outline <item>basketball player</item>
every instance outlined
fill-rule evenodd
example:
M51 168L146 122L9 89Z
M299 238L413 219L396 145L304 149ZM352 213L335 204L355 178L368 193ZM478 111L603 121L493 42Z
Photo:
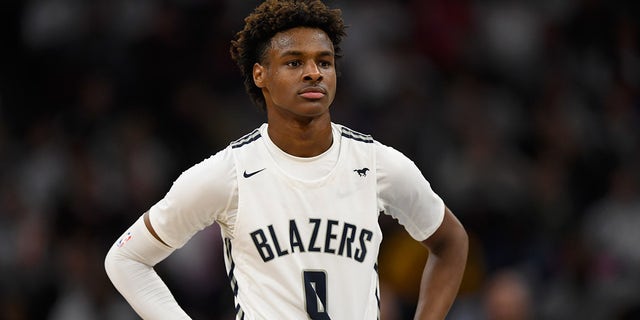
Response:
M336 64L345 30L340 11L328 8L318 0L267 0L245 19L245 26L232 43L231 53L244 75L246 88L256 104L266 110L267 122L218 153L187 170L176 180L166 196L140 217L111 248L105 260L106 271L115 286L140 316L146 319L189 319L152 267L183 245L197 232L215 222L221 226L225 247L225 263L234 296L237 319L378 319L380 295L376 262L382 235L378 220L380 213L394 216L413 238L423 243L431 252L421 282L416 319L444 319L457 293L466 261L467 235L463 227L435 193L413 162L397 151L365 135L331 122L330 109L336 90Z

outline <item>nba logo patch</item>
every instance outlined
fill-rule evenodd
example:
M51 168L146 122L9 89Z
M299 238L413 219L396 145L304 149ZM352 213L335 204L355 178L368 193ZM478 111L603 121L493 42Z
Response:
M124 236L117 241L116 245L119 249L121 247L132 238L131 232L127 232Z

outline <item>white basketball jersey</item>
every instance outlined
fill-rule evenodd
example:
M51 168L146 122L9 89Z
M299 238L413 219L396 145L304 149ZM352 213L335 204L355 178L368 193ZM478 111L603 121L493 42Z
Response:
M378 221L379 216L376 191L376 171L374 139L341 126L340 148L337 163L331 172L322 178L311 181L298 180L285 172L269 153L259 129L231 144L238 180L238 210L232 238L225 238L225 263L235 298L237 319L329 319L338 320L377 319L379 315L379 293L376 261L382 236Z

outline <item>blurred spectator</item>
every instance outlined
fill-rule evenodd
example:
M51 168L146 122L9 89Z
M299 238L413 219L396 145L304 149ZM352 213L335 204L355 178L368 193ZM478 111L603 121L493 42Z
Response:
M536 313L534 288L523 272L517 269L509 267L495 272L488 277L483 287L474 295L464 297L458 301L454 307L450 316L451 319L470 320L527 320L540 318Z
M532 294L530 286L522 276L516 272L512 271L501 271L489 279L483 302L483 307L487 320L525 320L534 319L532 300Z
M608 194L601 200L595 203L588 209L584 222L583 234L585 243L590 250L589 285L590 292L594 294L594 299L608 316L612 316L617 312L640 304L640 274L636 271L640 270L640 249L637 245L640 241L640 193L637 161L633 163L619 167L612 175Z

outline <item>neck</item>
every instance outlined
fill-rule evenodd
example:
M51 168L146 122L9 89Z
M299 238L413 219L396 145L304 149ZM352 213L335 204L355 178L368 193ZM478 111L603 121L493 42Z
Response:
M328 112L326 116L322 116L317 118L307 119L303 121L289 121L282 123L276 120L269 119L268 134L273 143L285 152L291 155L299 157L311 157L319 155L328 150L333 142L333 137L330 118Z

